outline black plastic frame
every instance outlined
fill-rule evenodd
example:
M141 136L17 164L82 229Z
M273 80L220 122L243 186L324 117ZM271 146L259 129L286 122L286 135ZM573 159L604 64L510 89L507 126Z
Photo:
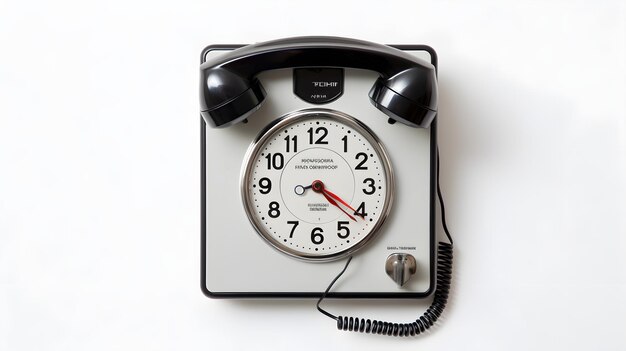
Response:
M425 298L433 294L436 284L436 259L435 244L436 240L435 213L437 156L437 113L430 126L431 136L430 145L430 197L429 201L430 221L430 282L428 290L423 293L370 293L348 292L329 292L326 298L357 298L361 299L382 298L407 299ZM206 132L207 124L200 115L201 128L200 141L201 173L201 265L200 269L201 279L201 290L207 297L214 298L320 298L324 292L249 292L245 293L235 292L221 292L217 293L209 291L206 286L206 163ZM438 73L438 58L434 49L426 45L388 45L397 49L407 51L416 51L420 50L428 52L431 57L431 64L436 67L434 72ZM205 63L207 53L216 50L233 50L245 46L241 44L219 44L207 46L201 51L200 64ZM329 280L333 277L329 276Z

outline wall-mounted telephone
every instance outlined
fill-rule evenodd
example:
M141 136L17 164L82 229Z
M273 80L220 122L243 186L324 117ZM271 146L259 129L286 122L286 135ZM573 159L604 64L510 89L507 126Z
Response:
M419 45L386 46L358 40L330 37L299 37L248 45L212 45L201 52L201 113L202 240L201 285L206 296L218 298L318 297L318 310L337 321L338 329L402 336L416 335L429 328L439 316L446 304L451 277L452 241L444 224L450 243L440 243L435 251L435 206L438 189L438 158L436 138L437 102L436 54L430 47ZM391 323L331 315L319 306L324 297L361 298L424 298L435 292L433 304L423 316L410 323ZM350 268L334 289L337 273L344 273L350 261Z

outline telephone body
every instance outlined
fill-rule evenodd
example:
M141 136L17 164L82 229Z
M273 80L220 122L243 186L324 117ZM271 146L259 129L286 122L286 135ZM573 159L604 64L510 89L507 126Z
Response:
M436 142L437 83L436 78L437 55L432 48L422 45L385 46L351 39L328 37L304 37L285 39L252 45L211 45L203 50L201 56L201 287L205 295L214 298L319 298L349 256L353 257L350 269L327 296L346 298L420 298L429 296L436 288L435 215L437 157Z

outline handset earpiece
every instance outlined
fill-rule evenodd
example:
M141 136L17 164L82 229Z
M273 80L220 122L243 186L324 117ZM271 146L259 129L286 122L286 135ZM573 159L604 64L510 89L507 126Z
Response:
M425 69L421 67L414 67L401 72L387 79L379 77L369 93L370 100L374 106L393 119L410 126L427 128L435 117L437 112L437 89L436 78L433 70Z
M274 69L308 67L345 67L372 70L381 74L369 93L371 101L378 109L394 120L410 126L427 128L435 117L437 109L437 83L434 66L424 61L392 47L359 40L333 37L302 37L283 39L250 45L234 50L201 65L201 114L206 122L213 127L224 127L240 122L259 108L265 97L265 91L256 77L261 72Z
M203 98L201 100L201 114L207 123L213 127L222 128L240 122L260 107L266 95L261 83L255 77L245 78L228 70L221 68L209 70L202 70L201 89Z

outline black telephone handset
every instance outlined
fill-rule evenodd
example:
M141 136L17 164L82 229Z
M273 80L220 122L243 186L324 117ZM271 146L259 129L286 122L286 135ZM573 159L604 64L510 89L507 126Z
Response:
M243 121L259 108L265 97L265 91L257 77L260 72L283 68L313 68L334 67L364 69L376 72L380 75L369 92L369 98L373 105L393 120L412 127L428 128L437 114L437 82L435 66L392 47L359 40L334 37L298 37L265 42L242 47L205 62L201 66L201 115L208 125L219 128L228 126ZM336 321L338 329L395 336L411 336L419 334L430 328L440 316L446 305L451 284L453 243L445 221L445 210L439 184L439 162L437 149L436 184L443 227L449 243L439 242L437 253L437 282L432 304L424 314L411 323L397 323L334 315L321 308L320 304L339 277L345 272L352 257L349 258L343 270L331 283L318 301L317 307L320 312Z
M428 127L436 115L437 109L437 84L435 67L431 64L388 46L352 39L329 37L304 37L283 39L246 46L201 64L201 113L206 122L213 127L225 127L241 121L258 108L265 98L265 91L256 76L263 71L284 68L317 67L343 67L372 70L381 74L369 92L370 100L376 107L392 119L413 127Z

